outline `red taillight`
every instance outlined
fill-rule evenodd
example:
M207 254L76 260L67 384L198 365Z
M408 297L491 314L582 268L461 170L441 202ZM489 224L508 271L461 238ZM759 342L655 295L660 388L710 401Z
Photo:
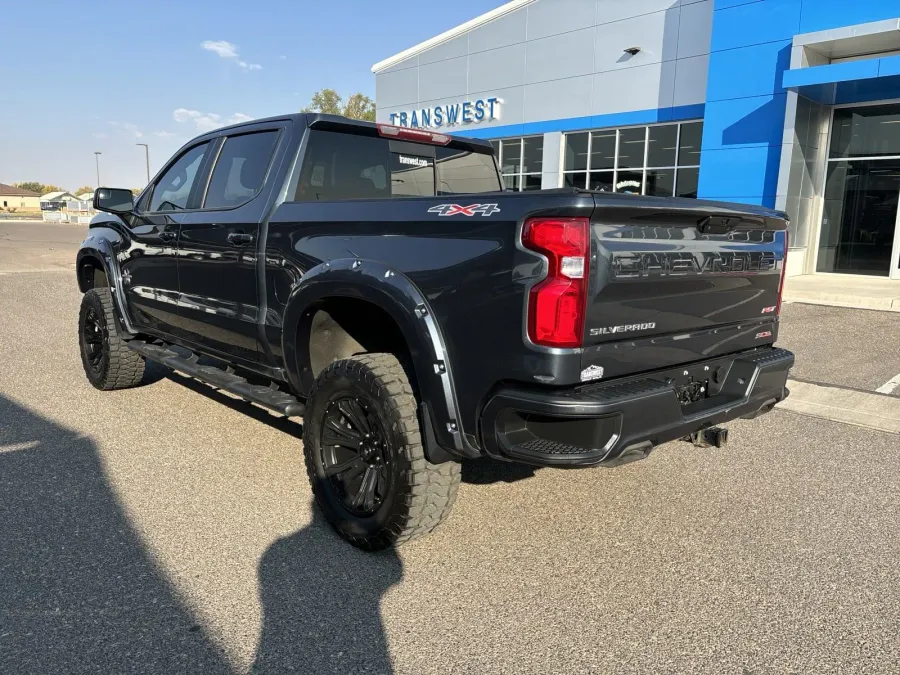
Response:
M449 135L418 129L413 129L391 125L383 124L377 125L379 135L384 137L401 139L438 145L447 145L451 139Z
M582 345L586 302L588 269L590 245L589 234L589 222L587 218L536 218L526 222L522 234L523 246L546 256L548 261L548 277L534 286L530 292L528 312L528 337L536 344L554 347L578 347Z
M786 277L789 240L789 236L787 231L785 231L785 243L784 254L782 264L782 269L779 286L776 308L776 315L780 316L784 286Z

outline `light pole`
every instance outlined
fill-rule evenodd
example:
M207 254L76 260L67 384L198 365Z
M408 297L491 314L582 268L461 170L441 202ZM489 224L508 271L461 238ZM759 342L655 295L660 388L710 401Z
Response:
M102 153L96 150L93 154L95 155L96 170L97 184L97 188L101 187L100 186L99 162L99 157Z
M149 149L148 144L144 143L136 143L137 146L143 146L145 149L146 171L146 176L147 184L149 184L150 175L149 162Z

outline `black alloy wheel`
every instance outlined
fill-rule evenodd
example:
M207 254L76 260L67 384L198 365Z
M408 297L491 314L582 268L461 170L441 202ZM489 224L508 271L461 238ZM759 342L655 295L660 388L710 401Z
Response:
M102 369L104 359L108 350L108 333L105 325L95 307L88 307L82 326L82 341L86 359L88 364L93 371L99 373Z
M394 546L431 532L448 516L456 496L460 479L460 467L457 462L431 463L426 457L418 422L418 404L406 371L394 354L372 352L333 362L320 373L308 398L303 430L304 457L315 501L328 522L340 535L355 546L372 551Z
M96 388L102 390L111 390L132 387L141 383L144 372L145 362L143 357L129 348L117 330L115 312L109 288L99 287L88 290L83 296L79 315L78 334L82 364L88 380Z
M321 430L321 460L324 471L332 487L339 496L344 507L352 514L363 517L371 516L377 511L389 493L392 481L391 458L387 435L378 416L372 413L372 405L360 397L342 396L331 399L326 407Z

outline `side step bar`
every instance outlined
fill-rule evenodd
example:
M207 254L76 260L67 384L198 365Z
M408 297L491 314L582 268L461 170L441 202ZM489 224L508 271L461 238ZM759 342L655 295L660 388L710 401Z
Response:
M288 417L301 417L305 412L305 405L293 396L274 387L250 384L246 379L235 374L231 368L225 370L211 366L198 365L199 358L195 354L186 359L164 345L151 344L135 339L128 342L128 347L145 357L205 383L233 394L243 399L260 405Z

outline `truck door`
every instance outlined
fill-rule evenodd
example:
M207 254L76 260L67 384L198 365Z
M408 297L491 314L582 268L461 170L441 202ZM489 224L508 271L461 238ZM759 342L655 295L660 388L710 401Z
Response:
M179 240L178 269L180 284L179 303L181 318L178 334L209 349L255 362L259 357L258 331L259 311L256 265L260 223L265 213L266 199L261 193L282 130L279 125L242 127L221 139L201 208L183 215Z
M137 326L171 334L177 332L179 287L176 257L178 233L184 210L190 208L191 200L196 193L197 178L210 146L210 142L203 142L189 148L173 160L147 193L142 197L129 221L130 245L121 262L124 286L130 315Z

